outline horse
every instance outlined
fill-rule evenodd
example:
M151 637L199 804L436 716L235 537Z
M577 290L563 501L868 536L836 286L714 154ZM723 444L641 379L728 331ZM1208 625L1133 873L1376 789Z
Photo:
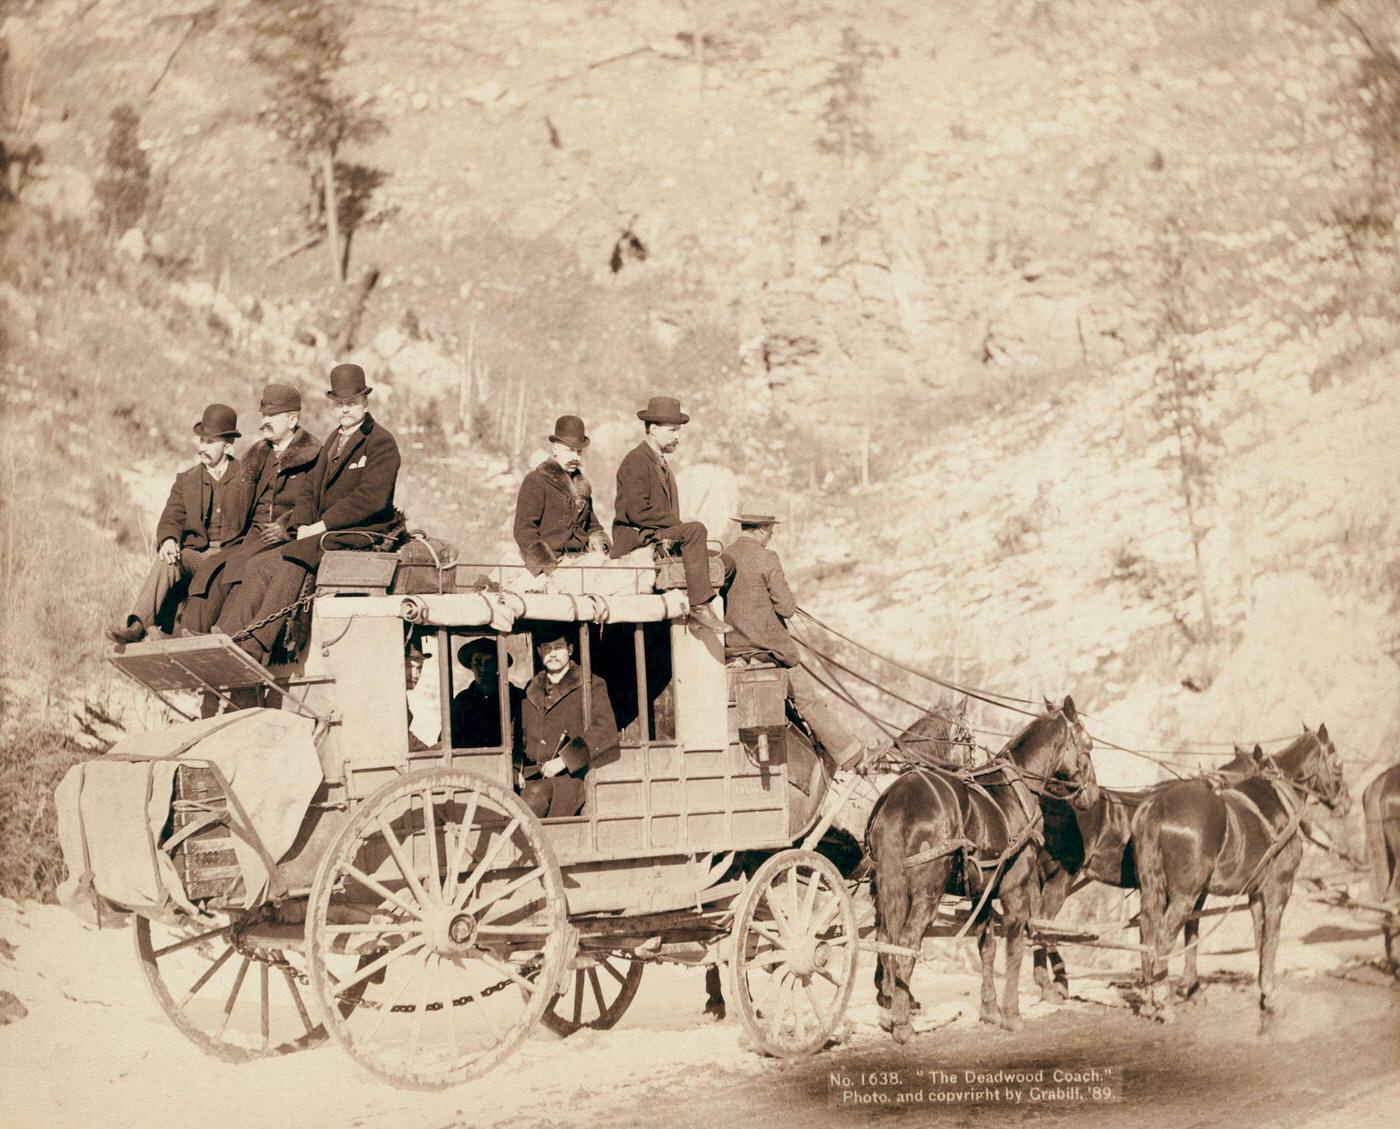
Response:
M888 760L894 757L896 749L909 758L920 763L949 765L970 764L975 746L975 738L967 720L969 700L965 695L956 707L948 697L935 704L901 733L881 759ZM864 859L861 843L844 831L833 828L818 846L818 851L830 857L844 875L857 874ZM706 1000L703 1015L709 1021L722 1021L726 1015L719 964L708 964L705 973ZM885 1007L879 964L877 963L875 980L877 995Z
M1065 801L1046 794L1039 800L1044 820L1044 840L1039 849L1038 865L1041 885L1041 919L1055 919L1069 894L1091 880L1130 891L1139 887L1131 833L1132 818L1143 802L1169 781L1137 789L1100 788L1097 801L1080 811ZM1054 944L1036 941L1033 947L1034 979L1044 999L1059 1002L1068 996L1068 980L1063 960ZM1264 769L1263 751L1257 744L1251 752L1235 745L1233 759L1217 768L1214 773L1234 779L1256 774ZM1191 995L1195 985L1195 947L1187 949L1187 974L1184 981L1184 994ZM1193 940L1196 918L1187 919L1188 943Z
M1253 758L1265 771L1223 782L1202 778L1170 782L1159 787L1138 809L1131 824L1141 896L1140 926L1145 997L1143 1015L1165 1021L1171 1017L1171 994L1159 1005L1156 990L1157 967L1165 973L1169 951L1182 924L1190 922L1194 952L1196 918L1208 895L1245 895L1249 901L1259 955L1260 1033L1267 1033L1276 1017L1274 968L1281 919L1302 854L1302 825L1305 805L1313 799L1341 815L1351 806L1340 760L1323 724L1315 734L1309 730L1271 758ZM1194 977L1194 960L1187 970Z
M1377 900L1400 909L1400 763L1385 769L1369 783L1363 793L1363 810L1365 817L1367 851L1370 867L1372 891ZM1393 969L1400 968L1396 959L1395 940L1399 935L1393 915L1382 922L1387 961Z
M963 893L977 904L969 923L978 927L978 943L982 961L981 1020L1013 1030L1020 1026L1018 979L1027 923L1039 898L1034 843L1041 822L1037 797L1056 785L1070 802L1088 806L1098 795L1090 753L1093 743L1079 719L1072 697L1066 697L1062 705L1032 719L994 758L967 776L924 766L905 773L879 798L866 832L866 853L872 863L877 935L881 942L917 951L945 892ZM909 986L916 957L880 953L880 979L890 998L889 1019L881 1022L900 1043L911 1038ZM992 927L990 900L994 894L1001 898L1007 948L1003 1001L998 1008L994 976L996 937Z

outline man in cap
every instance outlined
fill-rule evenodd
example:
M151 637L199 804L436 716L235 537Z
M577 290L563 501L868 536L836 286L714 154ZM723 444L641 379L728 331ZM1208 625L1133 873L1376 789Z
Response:
M561 557L589 552L607 552L610 545L593 508L591 485L581 469L581 455L590 443L583 420L574 414L559 417L549 439L551 457L542 462L526 475L518 493L513 533L524 563L536 575L558 564Z
M706 526L699 522L682 522L676 481L666 459L679 446L681 429L691 418L681 411L677 398L652 396L646 408L636 412L645 429L645 440L625 456L618 467L612 557L621 557L643 545L664 541L679 542L690 608L690 622L721 634L728 630L728 624L719 618L711 604L717 594L710 581Z
M290 541L289 519L305 488L321 447L319 439L300 426L301 394L295 387L273 382L265 387L259 406L261 440L242 456L241 469L247 506L238 543L204 561L190 582L183 626L192 633L207 633L218 619L231 591L241 583L250 558Z
M178 605L187 581L207 555L216 552L236 537L241 526L244 502L237 460L232 455L233 441L240 437L235 410L225 404L209 404L194 427L198 464L177 475L156 528L157 553L125 621L105 632L114 643L127 644L140 641L153 626L172 632Z
M787 682L787 696L838 768L850 768L866 750L839 721L818 694L814 679L801 667L802 656L785 623L797 613L797 603L787 583L780 558L769 546L776 526L783 519L766 509L743 511L734 517L741 531L725 551L726 565L733 570L727 593L726 618L731 626L725 640L727 657L740 660L772 661L785 671Z
M368 398L372 390L366 383L364 370L358 364L342 363L331 369L328 393L340 426L323 444L287 522L287 533L295 539L276 551L256 556L218 619L217 629L237 635L253 623L274 616L240 643L255 657L266 662L283 628L285 618L274 614L295 602L307 573L316 570L326 549L391 547L399 524L394 505L394 493L401 460L394 436L368 413Z
M618 732L605 681L596 675L592 676L586 708L582 671L572 659L573 647L561 628L545 629L538 638L537 649L543 669L528 682L520 709L523 751L521 798L540 817L566 817L580 813L587 795L583 777L593 760L618 746Z

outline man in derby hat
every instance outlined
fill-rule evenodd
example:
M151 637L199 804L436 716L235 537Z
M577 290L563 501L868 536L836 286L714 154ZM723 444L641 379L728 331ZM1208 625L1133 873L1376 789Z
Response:
M244 502L237 460L232 455L233 442L240 437L234 408L218 403L208 405L194 427L198 463L177 475L156 528L156 554L125 621L106 630L107 637L119 644L137 643L154 626L170 633L187 581L207 555L216 552L237 536L242 522Z
M240 460L246 506L238 542L205 560L191 580L182 626L192 633L207 633L216 622L232 589L242 582L245 568L252 557L290 541L289 519L305 487L320 450L320 440L300 426L301 394L296 388L279 382L266 385L259 405L261 438Z
M690 420L674 397L651 397L646 408L636 412L645 429L645 440L624 457L618 468L613 529L613 557L621 557L641 546L665 540L680 542L692 623L722 634L729 625L720 619L711 605L716 593L710 581L706 528L702 523L681 521L678 488L666 457L678 448L682 426Z
M734 517L741 531L725 551L726 567L733 572L727 591L726 618L731 626L725 640L727 658L776 662L786 675L788 698L837 767L848 768L867 750L839 721L818 694L814 680L801 666L802 656L785 623L797 613L797 603L786 580L778 554L769 547L776 525L784 520L767 507L744 510Z
M394 508L394 493L401 460L394 436L367 412L370 389L360 365L346 362L331 369L328 395L338 420L339 428L324 441L286 524L288 535L295 538L275 552L259 554L248 566L242 582L225 605L216 628L235 635L254 622L267 618L295 601L307 572L316 570L326 549L361 549L391 546L400 524ZM240 643L255 657L265 662L285 624L277 617Z
M547 628L536 640L542 669L528 682L520 709L523 753L521 799L540 817L565 817L579 814L586 798L585 773L594 759L618 746L618 733L605 681L593 674L586 710L582 671L572 658L573 646L561 628Z
M549 439L551 457L542 462L526 475L518 492L513 533L524 563L536 575L557 565L561 557L588 552L607 552L609 547L606 535L594 511L591 486L581 467L581 456L590 441L581 418L573 414L559 417Z

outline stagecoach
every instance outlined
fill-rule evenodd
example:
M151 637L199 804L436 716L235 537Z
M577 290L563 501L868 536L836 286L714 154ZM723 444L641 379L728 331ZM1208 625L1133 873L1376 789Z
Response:
M726 964L728 997L755 1047L780 1057L813 1053L829 1040L850 998L861 944L849 883L818 848L830 820L821 814L830 778L801 722L787 713L778 671L727 668L721 638L686 623L681 593L652 590L650 577L606 596L591 592L586 574L548 591L518 591L506 569L445 569L427 594L396 593L392 554L328 553L311 600L309 638L294 661L262 669L225 635L132 644L110 656L116 667L178 709L177 692L199 690L218 712L120 743L109 755L75 769L60 790L60 832L73 875L68 896L85 898L98 916L132 912L137 956L158 1002L175 1025L206 1052L234 1062L293 1051L332 1038L369 1072L399 1087L439 1089L485 1074L541 1025L560 1033L613 1026L631 1003L647 963ZM512 761L513 700L534 669L532 634L545 626L565 628L584 672L603 676L620 731L620 747L591 766L581 814L540 820L518 797ZM494 717L464 728L457 703L473 676L461 653L494 647ZM406 670L406 644L424 653L421 675Z

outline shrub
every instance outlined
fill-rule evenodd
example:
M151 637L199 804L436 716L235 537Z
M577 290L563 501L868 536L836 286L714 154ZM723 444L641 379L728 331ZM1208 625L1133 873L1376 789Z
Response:
M58 839L54 790L68 768L89 756L73 738L46 722L30 721L19 724L0 737L0 840L6 847L0 854L0 895L20 900L33 899L52 901L55 890L64 873Z
M121 233L138 224L146 210L150 186L150 169L148 161L138 142L139 117L129 104L122 103L111 112L111 129L102 175L94 188L106 227L110 233Z

